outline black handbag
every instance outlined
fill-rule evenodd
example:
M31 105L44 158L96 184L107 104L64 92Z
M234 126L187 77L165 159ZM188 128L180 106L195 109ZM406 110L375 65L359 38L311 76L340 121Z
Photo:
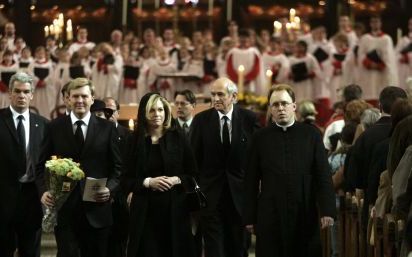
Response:
M190 212L196 212L207 207L207 200L204 194L201 190L195 179L192 176L193 187L192 185L192 190L186 192L186 196L187 204L189 211Z

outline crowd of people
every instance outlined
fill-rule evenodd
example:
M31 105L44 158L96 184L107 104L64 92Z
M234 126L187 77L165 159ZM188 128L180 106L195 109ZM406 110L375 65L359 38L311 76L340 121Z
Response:
M142 38L137 37L133 32L123 33L117 29L112 32L109 41L96 44L88 39L88 30L84 27L78 27L76 36L77 40L63 46L51 36L46 38L45 45L31 49L22 38L17 36L13 23L6 23L4 35L0 41L0 68L1 80L0 107L7 107L7 85L11 75L18 70L24 70L35 76L36 98L32 103L42 116L48 117L55 107L62 104L61 89L69 80L80 76L90 78L96 86L96 98L112 97L122 104L138 103L143 95L149 92L158 91L169 100L173 99L173 92L188 88L196 94L208 94L209 83L219 77L228 77L237 84L239 79L239 66L243 64L242 78L244 91L259 95L266 95L270 84L285 83L293 85L298 102L304 100L316 101L319 114L326 121L331 105L337 101L344 85L357 84L361 86L366 100L376 106L379 93L385 85L397 85L406 90L408 77L412 74L411 58L412 48L411 40L412 20L409 20L408 31L404 37L398 39L395 47L391 37L382 31L382 20L376 16L370 18L370 30L367 34L363 23L356 23L353 27L348 16L340 16L339 21L339 30L332 36L327 36L325 27L319 26L312 29L307 23L302 23L301 30L287 30L287 20L281 18L282 29L273 34L267 30L238 29L237 23L233 21L228 24L228 34L217 43L211 30L196 31L189 37L179 34L171 28L165 28L158 36L152 28L145 29ZM266 73L270 69L272 76L267 78Z
M410 73L411 33L401 40L395 49L390 37L382 32L380 17L371 17L371 33L362 35L351 30L348 17L341 16L339 33L328 40L322 27L290 37L282 31L275 37L263 32L260 37L253 36L250 30L238 30L235 22L229 23L229 35L221 40L219 48L215 46L211 31L195 32L191 40L183 36L178 43L172 29L166 29L160 39L151 28L145 30L142 42L130 32L124 36L120 31L113 31L110 43L95 44L87 40L87 28L79 27L77 34L78 41L59 49L50 36L45 46L36 47L34 60L22 39L14 36L14 24L6 24L4 37L0 39L1 62L0 125L0 163L4 164L0 176L0 193L10 199L0 203L0 248L0 256L40 256L41 225L44 209L56 206L55 198L49 187L45 163L53 155L78 161L88 177L107 179L106 186L94 193L94 202L84 201L85 180L80 181L58 211L57 224L54 230L59 257L89 256L110 257L247 257L252 233L256 235L256 257L321 257L320 229L332 228L332 256L338 256L337 196L360 189L365 192L362 222L367 224L369 217L381 217L389 211L407 222L402 249L402 257L411 252L412 180L410 154L412 105L405 82ZM265 124L259 121L257 114L237 103L240 93L238 65L244 65L244 91L267 96L267 119ZM135 130L129 131L118 123L120 103L139 102ZM192 210L187 200L198 184L208 204L199 210ZM196 97L200 93L210 97L212 107L195 115ZM66 112L49 122L50 112L62 103ZM333 101L333 114L321 125L318 119ZM265 78L265 69L273 71L269 87ZM177 111L174 118L171 103ZM412 18L408 27L412 34Z

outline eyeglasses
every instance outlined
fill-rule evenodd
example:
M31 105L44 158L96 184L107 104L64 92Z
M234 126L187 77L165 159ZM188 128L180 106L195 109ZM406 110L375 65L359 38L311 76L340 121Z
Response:
M175 104L174 102L175 106L186 106L190 104L189 102L175 102Z
M273 102L270 106L274 108L278 108L282 107L284 108L291 104L292 104L292 103L284 101L279 101L281 102Z

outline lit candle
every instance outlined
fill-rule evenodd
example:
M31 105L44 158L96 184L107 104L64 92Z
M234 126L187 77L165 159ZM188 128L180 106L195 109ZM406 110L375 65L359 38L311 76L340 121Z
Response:
M300 28L300 17L296 16L294 19L295 27L297 30L300 30L301 26Z
M296 14L296 10L293 8L291 8L290 11L290 22L293 22Z
M290 42L293 38L292 32L291 34L290 31L291 33L292 24L288 22L289 23L286 23L285 27L286 25L286 27L288 39Z
M213 10L214 2L213 0L209 0L208 7L208 15L211 16L213 15Z
M132 130L133 132L134 128L134 120L133 119L129 119L128 125L130 130Z
M72 29L72 23L71 19L68 19L66 25L66 27Z
M127 8L128 0L123 0L122 17L122 26L124 26L124 28L127 24Z
M268 90L270 90L272 86L272 78L273 74L272 70L268 69L267 68L266 74L267 80Z
M275 21L274 24L274 33L275 35L279 35L281 31L282 26L281 22L277 21Z
M64 24L64 17L63 13L60 13L58 17L58 23L61 28L63 28Z
M227 21L231 21L232 19L232 0L227 0Z
M49 35L49 28L50 27L46 26L44 28L45 37L48 37Z
M292 24L290 23L286 23L286 29L288 33L289 33L292 27Z
M73 38L73 32L71 19L69 19L68 21L67 19L66 28L66 37L67 41L71 41Z
M49 26L49 33L51 36L55 36L54 24L53 26L53 24Z
M241 100L243 99L244 87L244 75L245 67L243 65L239 65L238 70L238 99Z
M402 36L402 29L401 28L397 28L397 42L399 42L401 40Z
M54 33L56 39L60 38L59 37L60 32L59 29L60 28L59 25L58 19L54 19L53 22L54 31L55 35Z

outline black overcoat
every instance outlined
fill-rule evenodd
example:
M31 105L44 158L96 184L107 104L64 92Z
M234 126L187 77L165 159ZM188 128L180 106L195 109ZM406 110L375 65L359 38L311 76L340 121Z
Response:
M329 167L325 150L319 132L312 126L297 122L285 131L276 125L271 125L258 131L252 139L251 148L245 179L245 224L256 224L257 241L256 246L256 257L317 257L322 256L321 251L319 227L319 217L326 216L335 217L335 199Z
M191 234L190 219L186 201L186 190L190 189L191 181L191 177L196 176L196 169L195 160L189 144L185 136L176 130L169 130L165 134L159 141L166 176L178 176L183 183L172 188L171 195L171 209L170 213L164 213L166 219L171 219L172 243L173 252L170 257L194 257L194 249L193 238ZM122 182L123 187L128 191L133 193L130 209L129 242L128 245L127 256L137 256L138 250L144 236L143 231L147 216L150 189L144 188L143 183L144 179L150 176L143 170L138 170L137 166L138 158L147 158L147 156L135 156L133 161L130 157L127 163L126 170ZM162 233L162 231L157 231L154 233ZM150 145L150 139L146 142ZM162 210L157 211L162 212Z

